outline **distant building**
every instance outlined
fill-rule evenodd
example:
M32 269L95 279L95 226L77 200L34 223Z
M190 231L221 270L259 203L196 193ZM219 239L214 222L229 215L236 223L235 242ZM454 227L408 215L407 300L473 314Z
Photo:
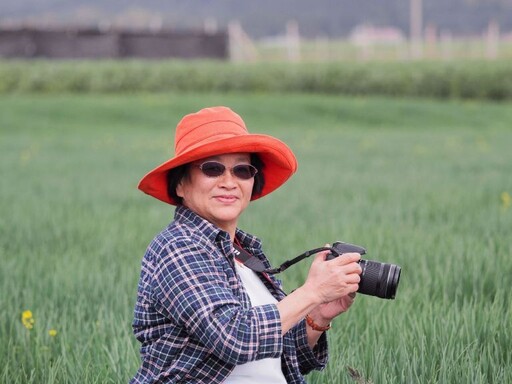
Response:
M103 30L96 28L81 29L65 28L40 29L32 28L13 28L11 29L0 29L0 58L22 58L29 59L33 58L78 59L114 59L131 58L162 59L166 58L197 59L205 58L214 59L229 59L229 40L227 32L223 31L217 32L158 30L131 30L111 29Z

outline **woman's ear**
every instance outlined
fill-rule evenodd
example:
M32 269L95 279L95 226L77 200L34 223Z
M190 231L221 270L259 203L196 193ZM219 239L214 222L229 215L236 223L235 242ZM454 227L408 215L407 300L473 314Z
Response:
M178 184L176 187L176 195L179 197L184 198L183 187L183 178Z

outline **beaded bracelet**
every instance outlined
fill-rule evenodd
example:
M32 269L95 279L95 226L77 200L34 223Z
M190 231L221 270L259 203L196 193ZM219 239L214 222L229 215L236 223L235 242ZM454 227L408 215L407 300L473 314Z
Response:
M326 326L320 326L314 322L314 321L309 314L305 317L307 323L313 330L317 331L322 332L329 330L331 328L331 324L329 324Z

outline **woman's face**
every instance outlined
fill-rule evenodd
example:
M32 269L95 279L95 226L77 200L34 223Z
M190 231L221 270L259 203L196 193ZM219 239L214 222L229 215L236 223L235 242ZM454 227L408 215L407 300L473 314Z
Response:
M254 182L254 178L243 180L236 177L229 171L237 164L250 164L250 155L246 153L237 153L235 154L227 154L210 157L191 163L188 172L188 176L184 177L176 189L176 194L183 199L183 204L202 217L234 236L238 218L248 205L250 201ZM217 177L207 177L198 166L207 161L216 161L222 163L226 168L223 174Z

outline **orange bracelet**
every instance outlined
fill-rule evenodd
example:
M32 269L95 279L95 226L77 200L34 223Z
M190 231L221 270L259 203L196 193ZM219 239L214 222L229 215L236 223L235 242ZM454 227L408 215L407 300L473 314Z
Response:
M307 323L313 330L321 332L324 332L330 329L331 328L331 324L330 324L326 326L320 326L314 322L314 320L310 317L309 313L305 318Z

